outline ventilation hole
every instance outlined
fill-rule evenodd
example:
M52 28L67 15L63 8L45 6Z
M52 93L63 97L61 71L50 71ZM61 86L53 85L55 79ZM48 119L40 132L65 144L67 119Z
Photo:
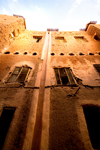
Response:
M74 54L73 53L69 53L69 55L73 56Z
M100 52L97 54L100 55Z
M37 55L36 51L35 53L34 51L33 55Z
M81 56L82 55L86 55L84 53L80 52L79 55Z
M24 52L24 55L27 55L27 52Z
M3 54L10 54L10 52L8 51Z
M94 55L94 53L89 53L89 55Z
M17 55L20 53L18 52L13 53L16 55Z
M64 53L60 53L60 55L64 55Z
M52 56L56 54L55 53L51 53Z

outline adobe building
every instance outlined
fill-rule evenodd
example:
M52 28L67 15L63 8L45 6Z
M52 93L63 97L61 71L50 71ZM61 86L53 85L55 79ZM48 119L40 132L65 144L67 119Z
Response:
M89 23L84 31L66 31L62 32L57 30L53 31L49 30L44 32L27 30L25 20L22 16L15 16L0 15L0 150L71 150L100 150L100 25L91 23Z

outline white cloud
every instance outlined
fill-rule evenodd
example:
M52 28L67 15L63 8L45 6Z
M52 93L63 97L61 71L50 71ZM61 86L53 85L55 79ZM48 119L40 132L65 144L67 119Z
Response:
M48 17L46 12L45 12L43 8L39 8L38 6L35 6L35 9L31 10L25 10L19 11L19 14L23 16L24 17L26 21L26 25L27 29L32 30L36 30L43 31L44 30L45 32L48 26L49 26L52 21L51 22L50 17Z
M17 0L13 0L15 2L19 2Z
M12 3L8 5L11 10L13 10L14 6L14 4Z
M78 5L84 0L76 0L76 4Z
M18 7L16 7L16 2L18 2L18 0L14 0L10 2L9 5L8 5L10 9L16 11L14 10Z
M2 12L4 13L2 14L11 15L4 7Z
M35 7L37 11L42 11L40 10L42 9L37 6L35 6Z
M99 8L100 6L100 0L97 0L97 8Z
M83 0L76 0L73 4L71 8L68 13L68 16L72 14L72 13L78 6L79 5L80 5Z

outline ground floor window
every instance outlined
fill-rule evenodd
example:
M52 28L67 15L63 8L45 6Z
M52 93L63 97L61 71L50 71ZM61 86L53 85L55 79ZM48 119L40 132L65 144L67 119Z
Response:
M100 108L95 106L90 106L92 107L86 106L84 106L83 109L84 112L87 125L87 127L88 129L91 142L92 145L94 149L100 149L100 136L99 138L100 134Z

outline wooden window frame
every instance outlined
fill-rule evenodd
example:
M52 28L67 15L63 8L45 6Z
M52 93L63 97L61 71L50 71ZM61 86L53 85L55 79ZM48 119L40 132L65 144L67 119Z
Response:
M12 82L25 83L26 82L32 68L27 66L20 66L22 67L18 66L15 66L14 69L9 76L6 82L7 83L14 83ZM22 81L17 81L17 80L20 75L26 75L24 80ZM9 79L10 79L12 75L16 75L17 76L14 81L9 81ZM16 68L21 68L19 72L18 73L14 73L14 72ZM28 68L28 69L27 73L22 73L23 69L24 68Z
M34 34L33 39L36 39L36 43L38 43L42 40L43 36L35 36Z
M77 83L75 79L72 71L70 67L63 67L59 68L55 67L54 69L54 73L56 68L57 69L59 77L60 83L60 84L57 83L57 77L56 79L56 83L57 85L62 85L73 86L77 86ZM68 79L68 83L67 84L63 84L62 81L60 73L60 69L65 69L66 75ZM72 83L71 79L72 77L72 79L74 83ZM68 73L69 70L70 76ZM55 72L55 76L56 78L56 74ZM67 72L67 70L68 70L68 71Z

